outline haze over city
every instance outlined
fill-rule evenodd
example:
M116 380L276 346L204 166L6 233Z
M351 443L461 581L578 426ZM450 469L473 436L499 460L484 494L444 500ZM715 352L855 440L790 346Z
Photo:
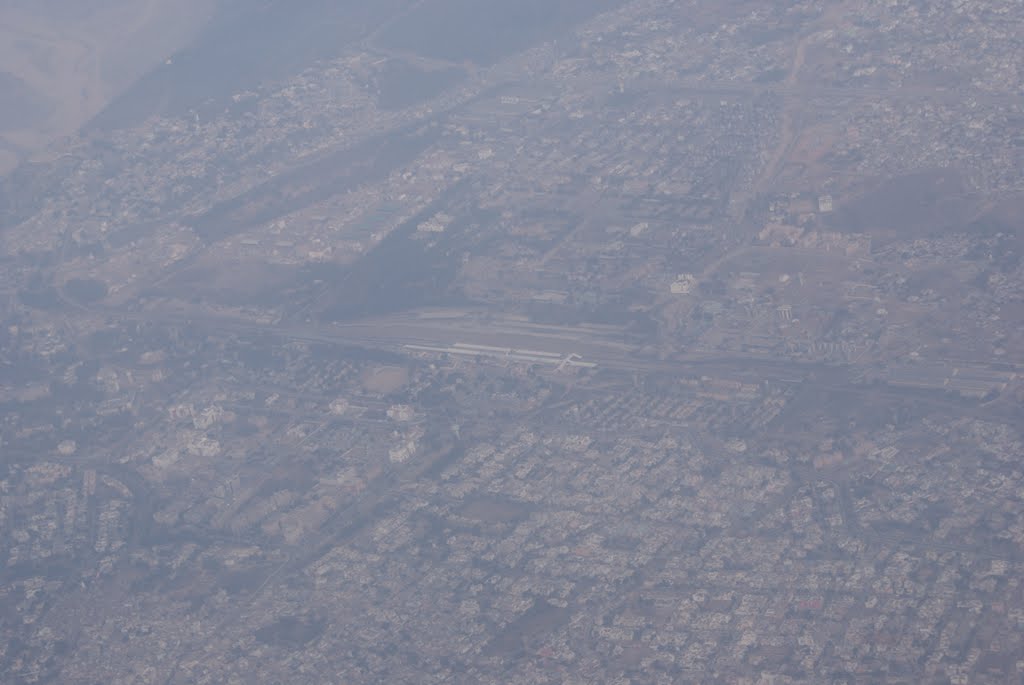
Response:
M1024 670L1024 6L1017 0L373 0L0 0L0 682L83 684L301 683L869 685L1020 683Z

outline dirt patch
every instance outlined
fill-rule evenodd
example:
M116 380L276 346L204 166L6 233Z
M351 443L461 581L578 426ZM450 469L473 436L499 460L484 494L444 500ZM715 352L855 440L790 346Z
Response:
M72 301L82 305L86 305L94 303L105 298L108 292L108 288L106 283L98 279L82 278L75 278L68 281L64 286L63 290Z
M280 618L272 623L257 630L255 636L257 641L264 644L294 649L304 646L323 634L327 625L326 619L319 617L299 617L289 616Z
M981 208L981 198L969 190L960 173L950 170L936 170L907 175L881 181L871 190L840 205L826 221L833 228L845 232L870 234L873 238L881 240L900 240L932 236L963 230Z
M556 606L545 600L538 600L521 616L510 624L485 647L483 655L510 657L528 648L530 644L538 642L568 620L570 609Z
M445 69L421 69L402 61L392 60L374 79L379 92L378 105L387 110L402 109L432 99L448 88L459 82L466 75L463 70L451 68Z
M202 300L226 306L264 306L271 307L281 303L294 294L288 290L293 285L298 267L268 264L257 260L238 260L227 264L202 263L188 267L157 286L144 291L145 295L160 297L176 297L186 301Z
M1005 198L993 206L972 224L972 232L983 237L990 237L1000 233L1017 238L1024 241L1024 193Z
M462 515L468 518L487 523L509 523L523 520L528 517L531 512L532 508L529 504L505 498L493 497L479 497L468 500L461 511Z
M404 387L408 380L408 370L403 368L392 366L382 366L369 369L364 373L361 381L365 390L372 393L389 394L397 391Z

